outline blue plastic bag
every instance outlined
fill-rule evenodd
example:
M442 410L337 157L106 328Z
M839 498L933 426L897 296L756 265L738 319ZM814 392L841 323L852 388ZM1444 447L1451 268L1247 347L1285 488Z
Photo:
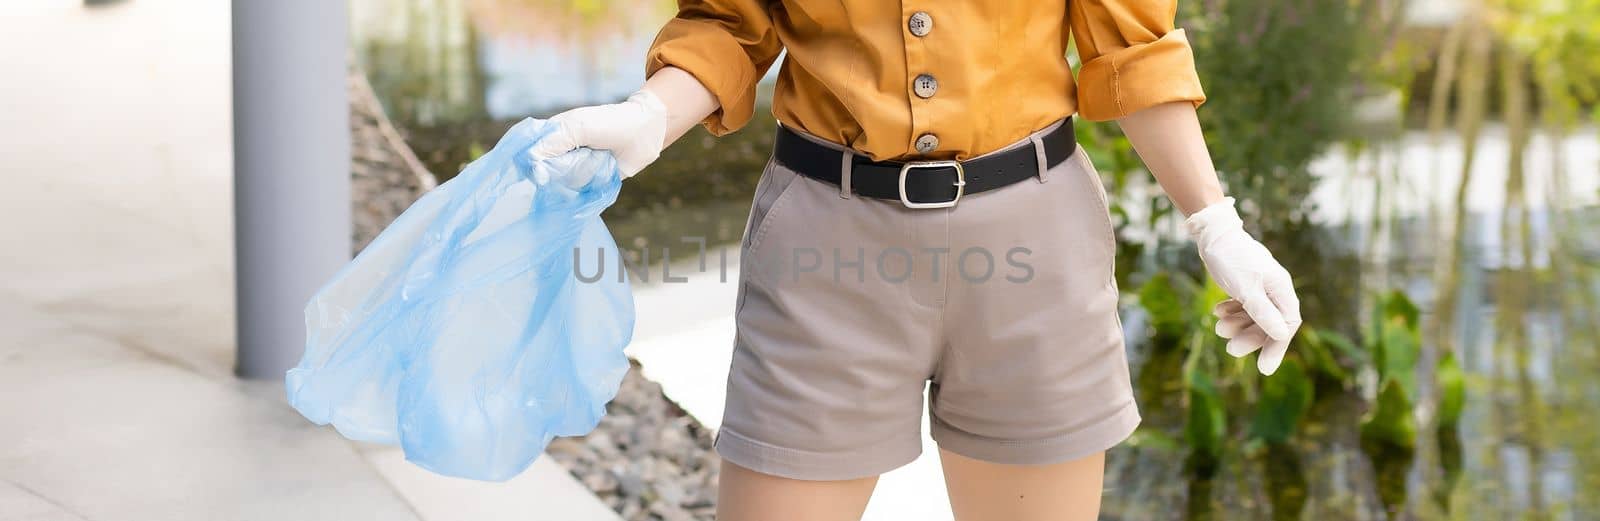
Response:
M314 296L306 308L307 346L301 362L287 374L288 401L313 423L332 424L349 439L401 445L409 461L443 475L503 482L530 465L555 435L582 435L593 429L616 393L629 364L623 352L633 330L633 302L621 265L606 265L607 258L620 262L615 243L598 215L617 197L621 179L612 155L583 148L548 161L535 161L525 152L552 129L545 121L528 119L514 126L489 153L470 164L461 174L421 197Z

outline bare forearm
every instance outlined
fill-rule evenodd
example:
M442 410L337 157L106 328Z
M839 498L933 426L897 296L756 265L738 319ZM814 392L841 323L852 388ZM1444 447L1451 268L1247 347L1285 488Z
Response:
M1224 195L1210 155L1203 137L1194 106L1188 102L1175 102L1158 105L1138 111L1117 121L1143 161L1172 201L1184 215L1189 215L1223 199Z
M666 131L662 148L664 148L683 136L688 130L719 108L717 101L707 89L693 76L684 70L673 67L665 67L653 74L646 82L641 90L649 91L662 101L667 110Z
M1220 317L1215 331L1228 340L1227 352L1238 358L1259 350L1257 369L1266 376L1275 373L1284 358L1292 338L1302 322L1298 299L1289 273L1274 259L1269 251L1246 232L1231 200L1224 197L1192 103L1175 101L1141 110L1120 119L1119 124L1142 159L1177 208L1186 216L1184 223L1208 271L1209 278L1232 298L1218 304L1213 313Z

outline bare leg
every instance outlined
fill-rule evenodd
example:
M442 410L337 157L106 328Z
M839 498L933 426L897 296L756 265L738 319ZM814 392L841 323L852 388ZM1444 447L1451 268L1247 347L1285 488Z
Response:
M1104 473L1104 453L1100 452L1077 460L1049 465L1006 465L984 462L941 449L940 456L955 521L1005 520L1010 521L1062 521L1093 520L1098 517Z
M721 465L717 517L718 521L859 521L878 479L876 476L846 481L809 481L784 478L761 473L724 461Z

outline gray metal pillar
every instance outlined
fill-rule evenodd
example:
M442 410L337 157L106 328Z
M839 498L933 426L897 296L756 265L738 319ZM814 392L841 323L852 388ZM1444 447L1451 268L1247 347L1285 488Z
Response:
M246 378L281 378L297 361L306 343L302 310L312 293L349 259L351 244L350 138L347 81L348 12L345 0L232 0L235 233L237 324L237 374Z

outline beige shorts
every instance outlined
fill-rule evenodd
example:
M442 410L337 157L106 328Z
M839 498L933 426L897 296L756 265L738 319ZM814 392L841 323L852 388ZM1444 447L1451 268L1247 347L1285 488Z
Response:
M759 182L742 249L736 339L723 422L715 445L726 460L759 472L796 479L837 480L878 475L915 460L921 452L921 417L925 388L934 438L940 447L976 459L1005 464L1048 464L1072 460L1113 447L1132 433L1140 420L1133 396L1117 310L1118 292L1113 275L1114 237L1100 180L1082 150L1034 179L962 198L954 208L912 210L895 201L841 196L838 186L807 178L771 161Z

